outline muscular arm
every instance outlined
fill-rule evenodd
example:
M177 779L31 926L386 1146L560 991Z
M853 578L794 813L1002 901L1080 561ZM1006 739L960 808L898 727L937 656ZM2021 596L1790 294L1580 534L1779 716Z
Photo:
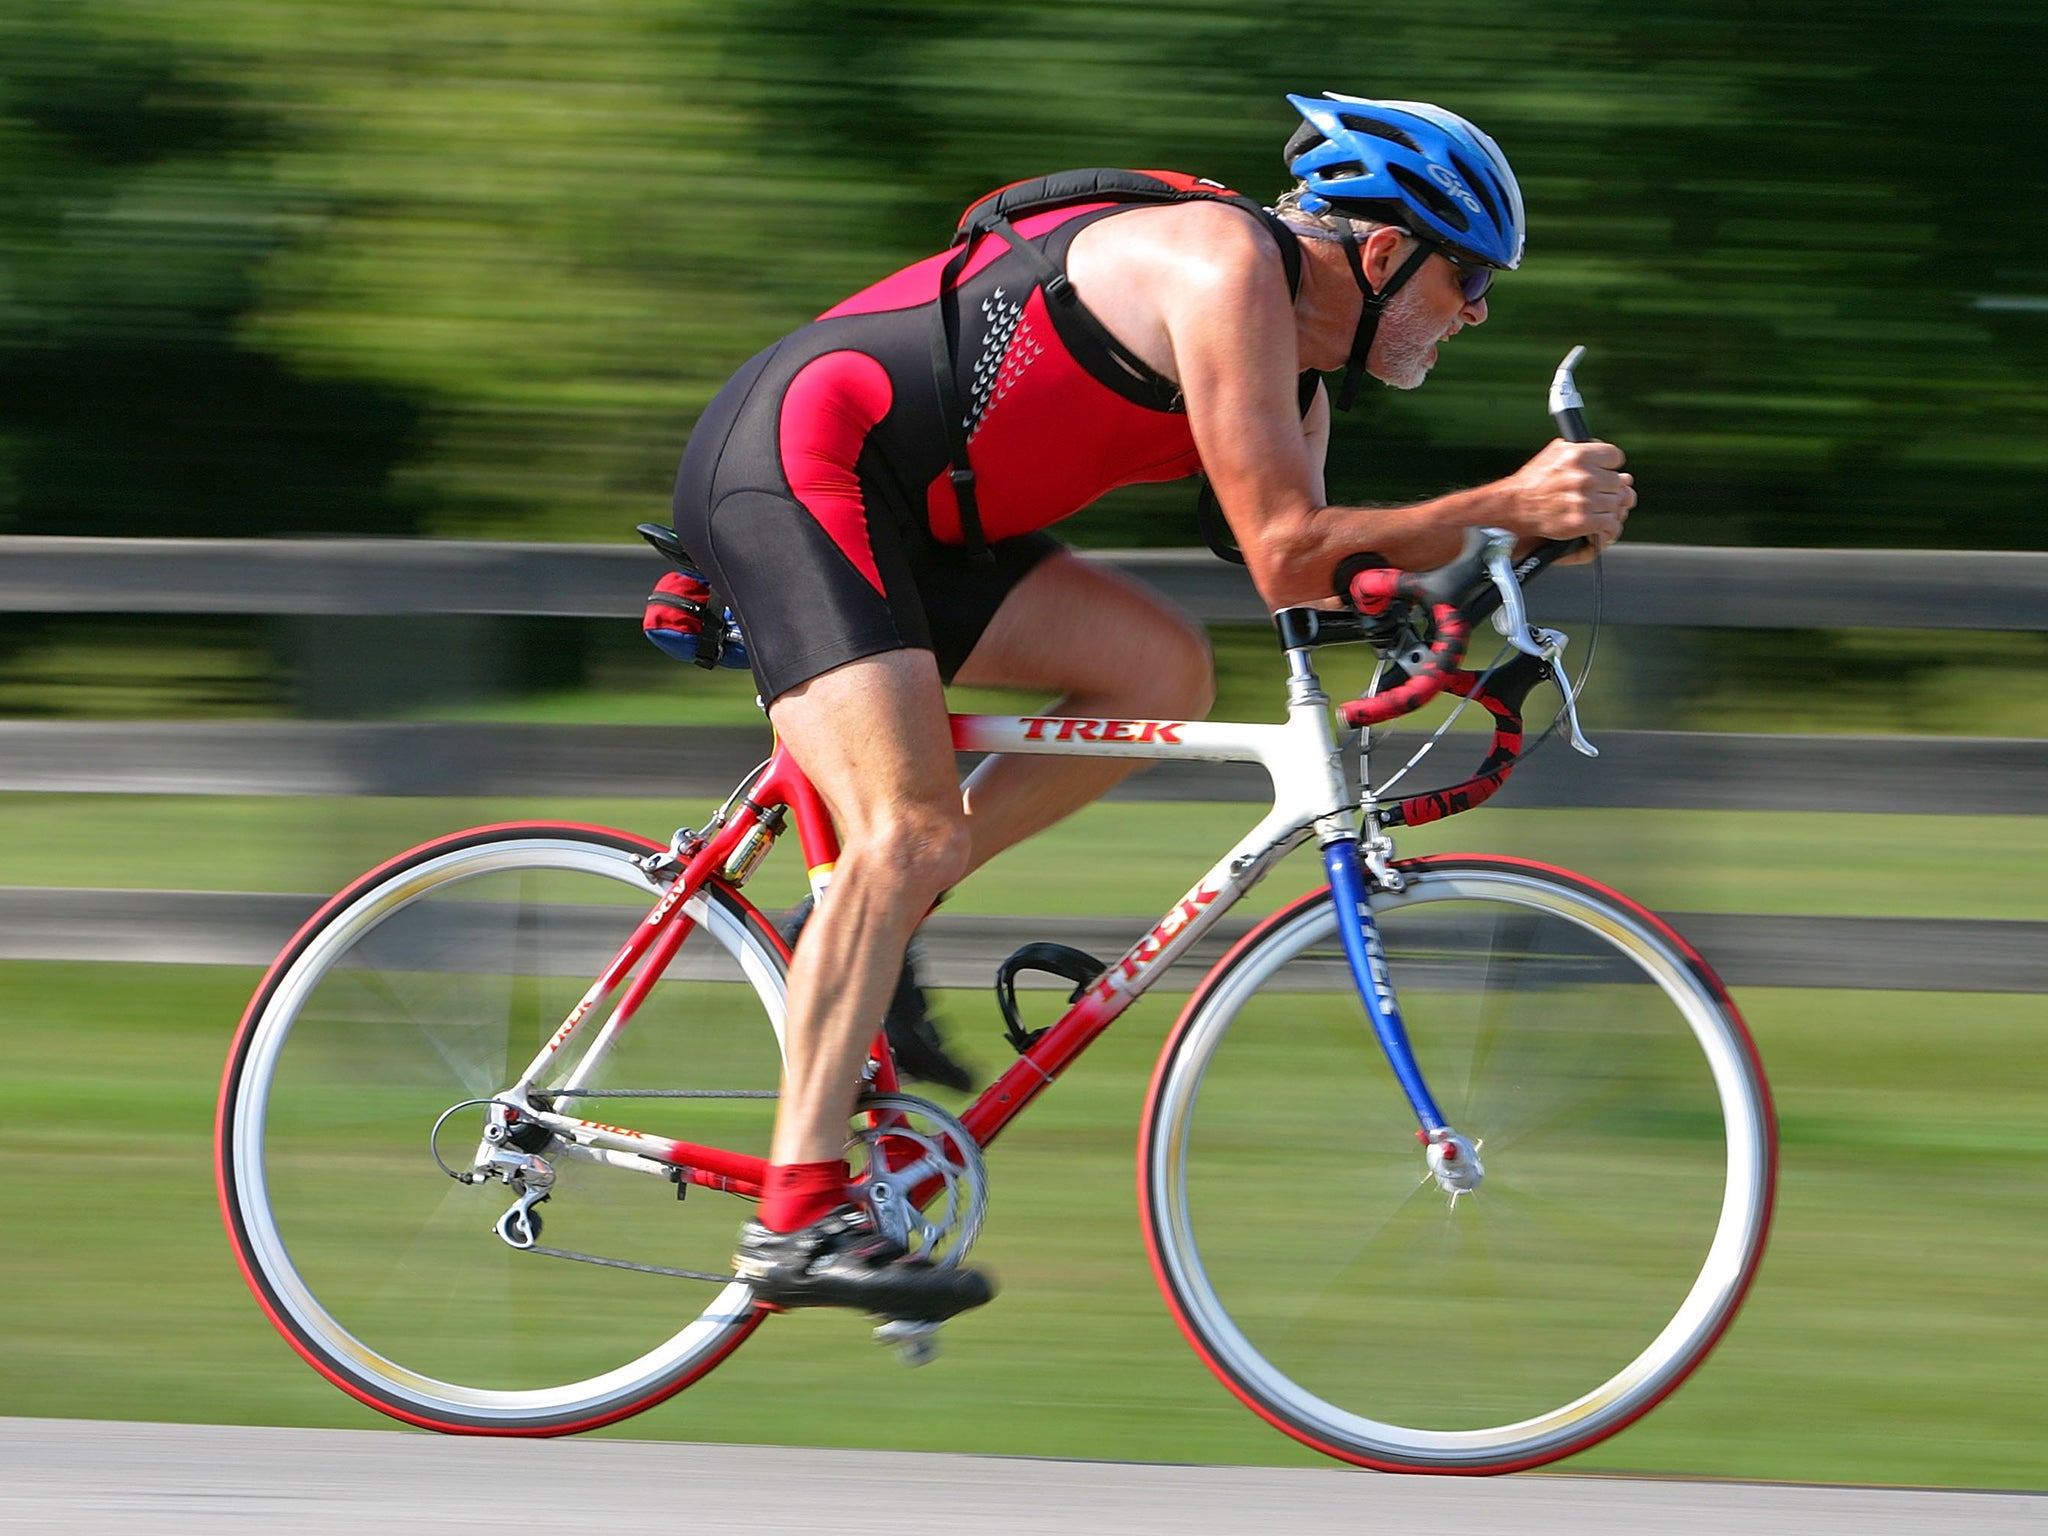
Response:
M1328 438L1329 405L1321 392L1305 421L1296 414L1298 362L1295 324L1278 255L1258 226L1231 210L1205 209L1207 238L1182 245L1171 272L1155 291L1198 450L1262 598L1273 608L1329 598L1336 566L1348 555L1367 550L1408 568L1431 568L1458 554L1466 528L1493 524L1536 538L1573 537L1591 530L1584 507L1573 500L1583 445L1553 444L1513 477L1402 508L1328 504L1321 462Z
M1320 505L1326 501L1326 466L1331 424L1331 408L1327 387L1319 380L1309 407L1302 417L1302 433L1310 470L1312 499Z

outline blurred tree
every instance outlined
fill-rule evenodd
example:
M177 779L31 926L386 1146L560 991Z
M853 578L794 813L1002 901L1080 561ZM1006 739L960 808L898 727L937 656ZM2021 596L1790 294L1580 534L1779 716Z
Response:
M395 527L416 507L434 531L605 538L659 509L694 412L750 353L858 286L941 245L960 206L992 185L1073 164L1177 165L1268 195L1281 187L1287 89L1441 99L1493 131L1521 169L1533 217L1529 265L1501 283L1486 331L1454 342L1424 392L1370 395L1336 433L1332 488L1364 499L1408 499L1506 472L1546 436L1541 390L1564 347L1585 341L1595 426L1627 445L1646 494L1642 536L1724 543L2033 544L2048 453L2048 122L2038 110L2048 15L1987 1L1823 0L1778 14L1735 0L1450 0L1400 15L1322 0L1267 7L1217 0L440 0L14 0L0 24L0 504L20 527L122 513L157 527ZM1091 542L1186 542L1185 488L1127 492L1072 526Z
M276 129L223 82L232 65L210 58L204 68L117 9L81 0L16 0L0 18L0 526L16 532L159 535L412 531L418 511L393 493L392 472L405 456L418 408L408 393L372 378L320 377L244 336L243 323L261 300L262 271L320 204L284 193L268 175Z
M764 176L800 158L812 183L835 183L822 223L856 284L869 247L906 260L943 240L955 209L988 186L1070 163L1173 164L1267 193L1285 184L1278 150L1293 121L1281 93L1330 89L1441 100L1487 126L1515 158L1531 205L1530 265L1500 284L1484 339L1460 339L1421 396L1369 395L1335 434L1330 480L1339 494L1400 500L1507 472L1547 434L1540 393L1556 358L1575 340L1594 348L1583 376L1601 429L1627 445L1646 494L1646 534L1703 542L2032 544L2048 454L2048 295L2048 123L2038 109L2048 18L1975 0L1929 10L1888 3L1822 3L1772 18L1737 0L1446 1L1403 18L1320 0L1274 8L1127 0L985 0L970 10L905 0L819 8L799 0L731 1L727 29L731 81L751 90ZM1186 542L1189 529L1176 492L1146 489L1084 519L1074 531L1097 541Z

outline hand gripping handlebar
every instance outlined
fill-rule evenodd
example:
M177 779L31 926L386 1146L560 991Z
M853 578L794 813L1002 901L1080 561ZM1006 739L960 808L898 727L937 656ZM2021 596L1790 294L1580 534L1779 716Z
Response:
M1469 529L1459 556L1427 573L1384 567L1357 572L1344 595L1363 617L1374 622L1383 649L1412 633L1411 620L1426 614L1430 641L1397 658L1405 677L1394 688L1341 705L1341 716L1351 727L1372 727L1410 713L1448 690L1482 704L1495 718L1492 748L1475 776L1447 788L1407 797L1382 808L1383 825L1418 824L1471 808L1493 795L1513 770L1522 745L1522 705L1531 686L1549 676L1563 676L1557 655L1563 637L1529 629L1521 598L1521 586L1551 564L1582 546L1582 539L1550 541L1515 560L1515 537L1502 529ZM1552 380L1548 407L1561 437L1574 442L1591 441L1572 371L1585 350L1575 346L1560 365ZM1487 674L1460 669L1473 624L1505 607L1503 628L1520 656ZM1577 729L1574 702L1567 692L1574 745L1591 754Z
M1532 642L1520 599L1520 587L1557 560L1581 547L1583 540L1553 540L1514 560L1515 537L1500 528L1467 529L1461 554L1441 567L1422 573L1381 566L1356 573L1343 596L1368 620L1380 620L1384 638L1400 636L1411 612L1427 614L1433 638L1424 654L1402 658L1406 679L1391 690L1342 705L1343 719L1352 726L1373 726L1415 711L1451 686L1473 624L1507 605L1511 643L1528 654L1541 655L1541 648ZM1559 365L1551 383L1548 406L1558 432L1566 441L1591 441L1573 371L1586 349L1576 345Z

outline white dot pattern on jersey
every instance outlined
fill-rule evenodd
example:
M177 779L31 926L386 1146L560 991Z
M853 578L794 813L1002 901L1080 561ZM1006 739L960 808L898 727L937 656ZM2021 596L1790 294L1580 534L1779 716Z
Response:
M971 442L996 404L1015 386L1024 371L1044 350L1023 318L1023 301L1008 298L1005 289L999 288L980 306L987 323L972 380L969 413L963 424Z

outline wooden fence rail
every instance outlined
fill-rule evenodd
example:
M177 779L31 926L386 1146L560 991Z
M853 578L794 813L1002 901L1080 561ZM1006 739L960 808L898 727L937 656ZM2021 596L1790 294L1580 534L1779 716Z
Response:
M227 723L0 722L0 792L304 795L583 795L697 798L723 793L767 749L764 729L278 721ZM384 540L179 541L0 537L0 612L334 616L631 617L660 565L634 544L587 546ZM1597 764L1554 748L1519 771L1515 805L2048 815L2048 741L1601 731ZM1622 626L2048 630L2048 554L1720 549L1625 544L1609 555L1600 615ZM1680 920L1739 984L2040 992L2048 987L2048 923L1686 914ZM229 892L113 892L0 888L0 958L260 963L318 898ZM1104 556L1211 624L1262 623L1266 615L1242 571L1199 551L1121 552ZM979 984L1021 920L938 917L928 946L940 985ZM1241 765L1163 764L1116 792L1145 799L1258 800L1266 790L1259 770ZM1584 568L1549 575L1540 594L1545 620L1582 621L1594 611L1594 576ZM1107 920L1082 916L1057 925L1090 938L1108 943Z
M285 722L236 724L29 722L0 725L0 791L289 794L705 794L718 792L760 754L760 732L692 729ZM597 546L418 540L179 540L0 537L0 611L331 616L633 616L660 561L636 542ZM1557 749L1533 759L1517 778L1515 804L2034 815L2048 811L2048 740L1604 732L1599 764L1578 762ZM1606 622L1652 626L2048 630L2048 552L1731 550L1632 543L1612 551L1600 603ZM1160 589L1209 624L1263 622L1265 613L1242 570L1199 550L1105 552L1103 558ZM1125 792L1143 798L1256 799L1263 783L1256 771L1167 766L1134 779ZM1594 574L1581 568L1549 573L1541 590L1544 618L1584 620L1594 610Z
M661 563L645 546L532 544L423 540L155 540L0 536L0 612L238 613L242 614L620 616L635 615ZM2048 629L2048 552L1752 549L1623 544L1607 555L1603 618L1621 624L1754 628ZM1207 623L1262 623L1266 615L1242 570L1201 551L1099 551L1101 557L1163 590ZM1560 622L1582 620L1591 614L1595 579L1585 567L1549 572L1541 585L1543 614Z

